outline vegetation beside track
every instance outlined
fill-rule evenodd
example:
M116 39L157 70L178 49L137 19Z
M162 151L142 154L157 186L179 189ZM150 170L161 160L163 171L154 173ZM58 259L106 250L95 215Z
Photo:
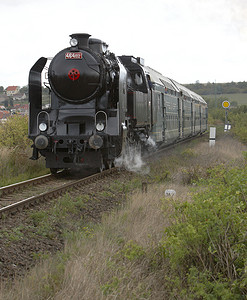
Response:
M6 122L0 125L0 187L46 174L49 172L45 167L45 163L43 159L37 161L33 161L29 159L32 155L31 144L30 140L27 138L28 134L28 120L26 116L16 115L11 116L13 117L8 118Z
M152 164L148 175L136 175L133 185L139 188L127 194L127 204L113 213L104 215L101 223L73 226L78 218L73 217L78 207L70 205L71 201L82 206L73 196L64 199L63 204L68 214L66 218L61 220L59 229L64 226L66 240L65 249L54 256L50 256L46 253L38 253L37 257L43 259L41 265L32 270L23 280L18 279L10 289L2 288L2 299L114 299L244 299L247 293L246 286L247 281L246 272L247 263L246 258L246 207L247 191L245 185L247 178L246 155L242 152L247 149L227 134L216 141L215 148L208 148L208 141L194 141L189 144L179 146ZM44 225L55 224L49 212L44 212L31 215L32 220L44 228L43 235L52 232ZM165 189L175 189L176 197L165 197ZM148 184L148 192L143 194L140 190L142 181ZM105 199L112 197L112 191L118 191L116 187L104 193ZM101 196L96 196L96 202L100 203ZM62 211L60 205L58 211Z
M232 127L231 132L233 132L236 137L241 141L245 143L247 142L247 105L243 105L238 107L230 109L228 112L228 120ZM225 123L225 109L221 108L214 108L211 104L211 107L209 104L209 124L219 125Z
M58 230L66 240L65 249L52 256L48 251L33 252L33 257L41 263L21 280L18 278L8 286L3 284L0 293L0 299L114 299L245 299L247 295L247 242L246 238L247 218L247 194L246 183L247 177L246 148L228 133L224 134L221 126L221 135L214 148L208 148L208 141L200 142L194 141L189 144L180 146L152 164L148 175L138 175L124 192L124 198L128 190L127 204L113 213L104 215L101 223L87 223L80 219L80 212L89 202L85 195L81 199L70 196L63 197L52 209L39 212L32 212L29 216L30 225L29 234L41 239L49 239L55 242ZM245 137L246 129L245 121L246 111L242 108L228 114L236 136ZM2 237L9 240L9 245L15 244L24 239L28 228L14 227L6 232L1 231ZM123 190L116 182L114 187L92 197L100 205L102 199L120 200L117 190ZM177 192L175 197L165 197L165 189L173 189ZM140 192L142 182L148 185L147 193ZM217 119L217 115L210 112L211 124ZM131 192L134 187L138 187L139 191L135 189Z

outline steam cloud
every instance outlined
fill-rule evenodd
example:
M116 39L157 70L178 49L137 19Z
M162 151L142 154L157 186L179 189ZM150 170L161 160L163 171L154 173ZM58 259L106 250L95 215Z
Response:
M149 168L143 160L141 151L141 147L139 147L135 144L131 145L129 144L125 149L121 155L121 156L115 159L114 163L116 167L120 167L124 168L129 171L144 174L148 174L150 170ZM149 137L146 141L145 143L149 150L155 151L156 147L156 145L154 141L153 141L151 137Z

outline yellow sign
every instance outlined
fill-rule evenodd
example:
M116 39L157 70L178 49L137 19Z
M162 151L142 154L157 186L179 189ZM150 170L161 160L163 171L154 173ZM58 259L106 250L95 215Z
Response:
M225 108L229 108L230 106L230 102L228 101L223 101L222 103L222 107Z

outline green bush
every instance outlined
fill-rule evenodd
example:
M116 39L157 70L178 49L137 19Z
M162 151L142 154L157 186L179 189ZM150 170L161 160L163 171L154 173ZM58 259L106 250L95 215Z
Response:
M30 160L32 150L30 146L31 142L28 138L28 120L27 116L15 115L8 118L6 122L0 125L0 186L11 184L16 182L29 179L38 176L43 175L47 173L47 169L45 169L44 163L43 159L38 161L34 161Z
M209 172L209 178L203 183L207 188L193 196L193 200L189 203L188 202L175 204L175 219L174 224L166 229L166 237L163 244L165 256L169 263L171 276L168 280L175 291L174 287L189 299L210 299L243 299L247 294L247 185L247 168L245 165L242 169L236 168L229 170L222 166L218 166Z
M235 135L243 142L247 142L247 126L246 128L247 120L247 113L243 112L235 114L236 113L231 113L229 116L230 123L232 124L232 130Z
M211 108L210 110L209 108L208 117L208 124L214 124L221 123L225 121L225 112L223 108Z
M0 124L0 146L25 148L30 145L31 145L31 141L28 138L28 116L14 115L9 118L8 118L6 122L2 124Z

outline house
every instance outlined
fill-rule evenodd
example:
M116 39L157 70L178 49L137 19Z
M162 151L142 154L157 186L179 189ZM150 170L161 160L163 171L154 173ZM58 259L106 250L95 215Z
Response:
M8 86L5 91L7 96L11 96L18 93L20 89L20 87L18 86Z
M25 93L18 93L14 94L12 98L14 99L12 100L23 100L27 98Z

